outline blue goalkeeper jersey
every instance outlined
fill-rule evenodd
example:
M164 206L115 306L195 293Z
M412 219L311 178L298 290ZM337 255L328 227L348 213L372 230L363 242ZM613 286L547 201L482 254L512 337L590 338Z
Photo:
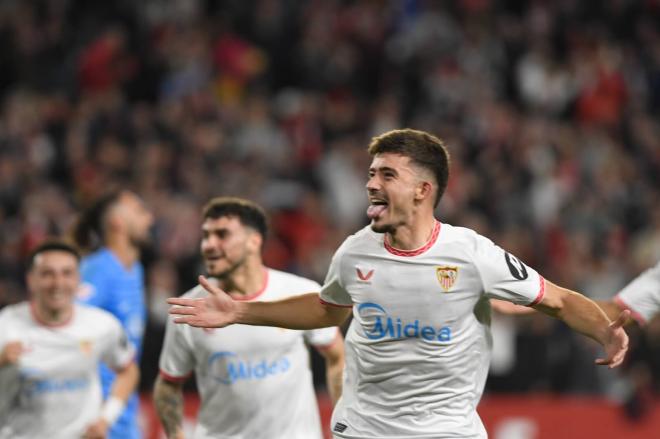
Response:
M81 270L83 284L78 298L81 302L104 309L114 315L121 323L130 341L135 345L138 363L141 351L146 315L144 287L144 274L142 265L138 262L134 263L129 269L122 265L118 258L108 248L102 248L82 259ZM108 439L138 439L142 437L137 421L138 411L138 398L136 392L130 398L123 413L110 430ZM104 400L108 395L116 374L109 368L101 363L100 370Z

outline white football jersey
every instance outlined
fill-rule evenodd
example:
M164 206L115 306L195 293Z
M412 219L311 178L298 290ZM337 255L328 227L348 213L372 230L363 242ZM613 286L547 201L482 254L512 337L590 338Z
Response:
M128 343L120 324L113 316L104 311L82 305L74 305L74 311L70 321L60 325L47 325L39 321L28 301L3 308L0 312L0 350L9 342L20 341L25 349L17 364L0 368L0 376L17 376L20 382L11 392L0 392L0 399L8 409L0 425L0 438L24 439L39 438L68 439L81 437L87 427L99 418L102 402L98 367L100 360L117 370L127 367L135 356L134 348Z
M615 301L624 308L631 310L632 315L640 324L644 324L650 320L658 313L660 313L660 261L655 266L645 271L631 282L615 297Z
M169 320L160 360L161 377L169 381L185 380L194 369L201 402L194 438L253 439L306 439L323 438L305 340L320 349L330 346L340 335L336 327L305 331L243 325L234 325L220 329L205 329L175 324ZM320 285L310 280L268 268L266 285L262 291L245 300L273 301L292 295L320 291ZM198 285L183 296L191 298L206 296L206 291Z
M436 222L432 236L427 244L415 251L400 251L389 246L384 237L367 227L345 241L334 256L320 297L324 303L353 307L353 320L346 337L346 362L342 397L333 412L332 430L335 437L356 439L389 438L483 438L486 433L476 411L486 380L491 350L489 296L523 305L537 304L543 297L545 282L536 272L486 238L470 230Z

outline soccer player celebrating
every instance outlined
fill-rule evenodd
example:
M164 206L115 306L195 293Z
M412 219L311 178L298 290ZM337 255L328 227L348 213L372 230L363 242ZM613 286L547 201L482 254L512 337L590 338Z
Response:
M80 217L73 234L74 240L81 249L89 250L100 244L99 248L84 257L81 266L83 282L78 298L81 302L101 308L113 314L122 324L130 341L136 346L138 360L140 356L146 316L146 308L144 296L144 276L140 256L141 248L149 241L149 232L154 220L153 216L136 194L127 190L111 192L100 198L86 211ZM124 411L110 431L109 439L138 439L142 436L137 419L139 401L137 394L133 394ZM107 395L114 379L114 372L102 364L100 371L104 394Z
M236 301L202 276L199 283L212 294L204 298L169 298L175 322L204 327L220 327L235 323L306 329L341 324L352 310L354 320L346 336L346 364L342 396L333 413L333 433L339 438L413 438L486 437L486 432L476 410L486 380L491 347L488 299L492 297L532 307L562 320L574 329L598 341L605 348L605 357L596 362L613 367L621 363L627 349L628 339L622 327L627 310L613 324L594 302L581 295L554 285L515 257L474 231L438 222L433 212L447 185L449 157L442 141L426 132L406 129L391 131L373 139L368 149L373 158L366 187L371 205L366 212L372 224L346 239L335 254L320 294L313 293L270 303Z
M135 351L126 338L119 322L107 312L74 303L74 297L79 284L79 255L73 247L60 241L51 241L38 246L29 258L27 280L31 301L9 306L0 311L0 382L6 383L12 378L11 392L3 383L0 398L0 438L45 438L60 439L81 438L96 439L105 438L108 428L120 414L128 397L138 382L139 371L134 361ZM116 371L117 375L109 397L102 406L101 387L98 374L98 366L101 360Z
M314 346L325 357L327 387L334 402L340 397L344 355L342 335L336 327L301 331L238 325L218 330L204 330L169 322L160 360L160 375L154 388L154 401L161 421L169 438L182 438L182 385L193 370L202 400L194 436L198 439L224 437L239 439L318 439L323 438L305 341ZM255 300L271 301L319 290L320 286L314 281L265 267L260 253L267 233L266 217L261 208L252 202L237 198L214 198L206 205L203 212L201 251L208 275L212 277L212 283L237 302L250 303ZM209 294L198 285L183 296L188 300L202 300Z

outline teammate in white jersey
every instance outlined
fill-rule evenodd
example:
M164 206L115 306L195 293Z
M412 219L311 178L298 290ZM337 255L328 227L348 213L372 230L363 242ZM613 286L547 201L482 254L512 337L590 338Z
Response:
M580 294L558 287L487 239L470 230L439 223L432 213L447 185L449 157L443 143L428 133L408 129L391 131L373 139L368 151L373 157L366 189L371 203L367 213L372 225L348 238L336 252L320 295L310 294L272 303L245 303L234 301L201 276L200 283L212 294L205 299L169 299L176 322L194 326L219 327L234 323L282 326L301 329L341 324L352 309L354 320L346 338L346 364L342 397L333 414L333 434L341 438L481 438L487 435L476 411L486 378L491 346L488 297L492 297L530 306L564 321L574 329L595 339L605 347L606 357L596 362L614 367L621 363L627 348L628 338L621 326L628 314L627 310L613 324L595 303Z
M169 438L182 438L182 384L194 370L201 401L194 435L195 439L214 438L253 439L319 439L323 437L305 342L311 344L325 357L328 388L333 401L340 397L343 365L343 340L337 327L302 331L265 327L238 325L218 330L210 330L175 324L169 322L160 360L160 374L154 390L155 406ZM208 275L212 276L214 285L220 285L234 300L245 302L257 300L270 301L319 290L320 286L311 280L264 267L261 257L262 244L267 232L266 219L262 209L252 202L236 198L215 198L206 205L203 215L201 251ZM201 300L209 294L199 285L185 294L184 298Z
M134 361L135 350L127 341L119 322L107 312L74 304L74 296L79 284L79 255L73 247L58 241L49 241L37 247L30 256L27 281L31 301L9 306L0 311L0 381L3 385L0 394L0 438L25 439L36 438L63 439L80 438L97 439L104 438L109 427L120 414L127 398L138 382L139 371ZM101 360L118 371L118 376L109 399L103 403L97 368Z

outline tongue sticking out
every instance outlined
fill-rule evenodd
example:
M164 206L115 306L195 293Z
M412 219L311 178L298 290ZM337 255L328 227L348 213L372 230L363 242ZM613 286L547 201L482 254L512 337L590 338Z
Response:
M367 210L367 216L371 219L376 219L386 210L387 206L385 205L370 205Z

